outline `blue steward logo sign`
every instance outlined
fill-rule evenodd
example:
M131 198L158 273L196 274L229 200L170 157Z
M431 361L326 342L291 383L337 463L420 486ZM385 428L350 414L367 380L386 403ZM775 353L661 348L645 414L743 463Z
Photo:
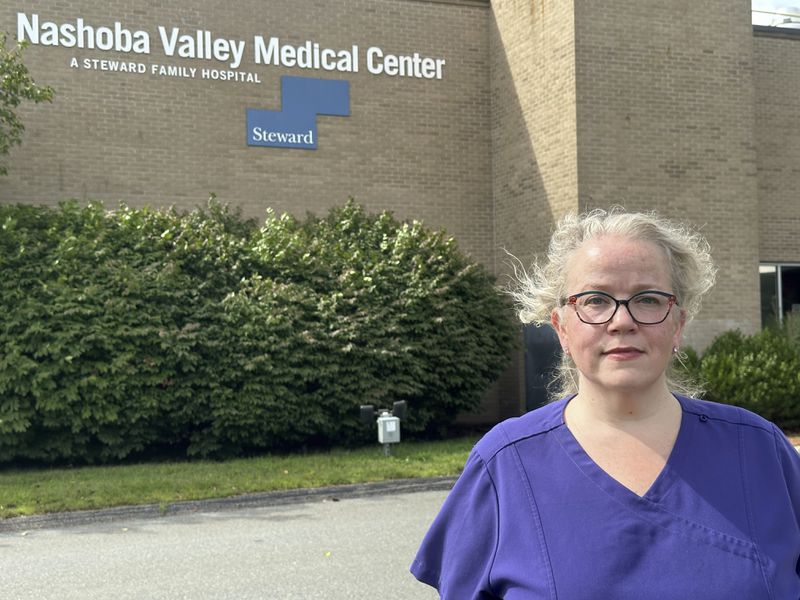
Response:
M317 115L336 116L350 116L349 81L287 76L282 76L281 81L281 110L247 109L247 145L258 146L303 149L317 149Z

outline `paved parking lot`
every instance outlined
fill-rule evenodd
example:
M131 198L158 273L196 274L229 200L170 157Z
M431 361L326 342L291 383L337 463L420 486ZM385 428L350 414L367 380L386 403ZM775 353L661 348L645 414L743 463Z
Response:
M0 597L5 600L182 599L385 599L400 600L439 598L435 591L415 581L407 570L422 537L446 496L446 490L439 490L319 500L230 510L211 510L153 518L133 518L13 530L0 533Z

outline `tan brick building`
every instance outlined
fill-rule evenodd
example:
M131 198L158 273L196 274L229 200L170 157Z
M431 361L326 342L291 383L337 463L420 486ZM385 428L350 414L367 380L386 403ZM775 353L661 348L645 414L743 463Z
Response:
M373 211L390 209L400 218L417 218L453 234L465 250L500 276L506 274L506 250L527 262L544 248L553 222L564 212L619 204L631 209L653 209L704 228L720 267L719 285L688 333L688 343L701 348L723 330L736 327L752 332L781 311L800 310L800 204L796 183L800 170L800 130L793 124L800 107L800 29L753 27L750 3L710 0L701 3L640 0L270 0L148 2L141 0L42 2L12 0L0 7L0 30L30 39L24 58L35 78L56 88L54 104L20 108L27 127L23 144L8 157L9 176L0 180L0 202L53 203L66 198L189 207L203 203L210 192L257 218L269 207L298 214L320 212L353 196ZM314 150L248 144L247 109L281 111L283 75L349 82L349 116L317 116ZM521 356L487 402L483 418L492 420L518 411L525 403Z

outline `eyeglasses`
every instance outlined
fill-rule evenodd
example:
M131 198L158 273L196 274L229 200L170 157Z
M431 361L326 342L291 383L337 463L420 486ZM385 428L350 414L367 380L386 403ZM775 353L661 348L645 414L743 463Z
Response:
M627 299L619 300L606 293L599 291L588 291L569 296L566 303L574 307L579 318L583 323L597 325L604 324L612 320L621 305L625 306L633 320L640 325L653 325L665 321L673 305L678 305L676 295L665 292L654 290L645 290L634 295Z

